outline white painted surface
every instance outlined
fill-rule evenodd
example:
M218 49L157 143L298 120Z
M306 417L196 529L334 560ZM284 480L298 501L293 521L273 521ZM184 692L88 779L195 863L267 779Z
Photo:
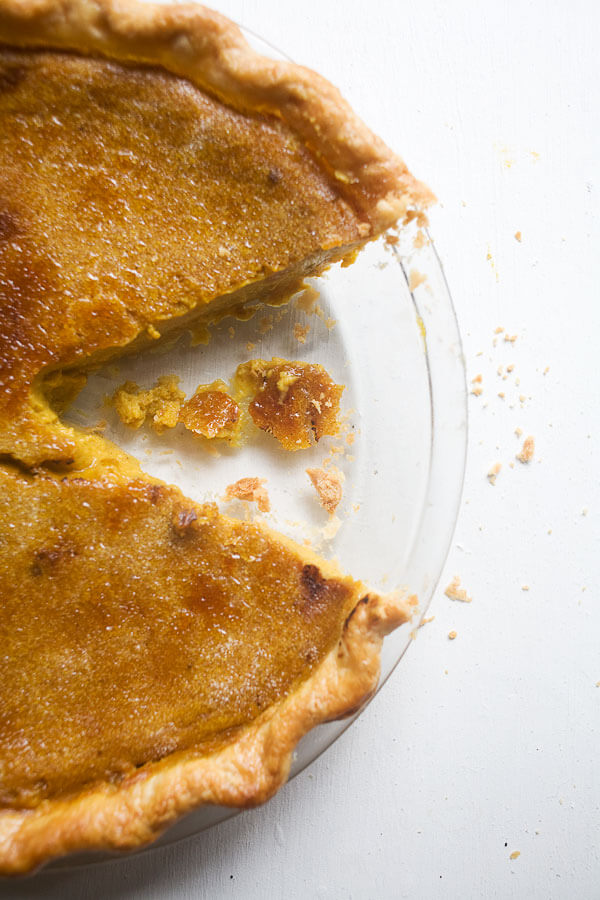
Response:
M266 0L221 0L218 8L337 83L370 125L403 153L413 170L433 187L442 202L432 216L432 230L445 267L463 331L469 378L483 374L483 395L470 398L470 454L462 512L441 587L458 573L474 602L452 603L438 589L428 624L381 693L339 742L267 805L174 847L82 871L44 875L0 888L0 897L132 898L596 898L600 897L600 603L599 381L597 356L600 334L599 104L598 7L595 2L433 2L304 2L295 6ZM517 425L536 438L536 458L528 467L514 461ZM519 337L515 343L493 342L496 325ZM504 465L493 487L485 473L496 460ZM496 374L498 365L516 365L506 382Z

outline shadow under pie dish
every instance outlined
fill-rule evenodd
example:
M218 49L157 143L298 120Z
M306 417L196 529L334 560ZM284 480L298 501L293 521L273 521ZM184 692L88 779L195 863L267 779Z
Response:
M2 500L2 633L7 649L0 668L3 703L0 737L0 869L6 873L26 871L54 856L85 847L132 848L150 841L178 815L205 802L247 807L266 800L286 778L293 746L313 725L354 711L375 689L382 634L407 619L410 608L399 598L376 596L315 555L262 526L234 521L141 473L137 462L104 439L66 426L55 413L63 398L80 384L82 370L248 304L284 299L337 259L349 261L360 246L431 199L392 153L362 125L332 87L308 70L264 59L250 50L234 25L204 8L95 3L19 3L0 1L0 312Z

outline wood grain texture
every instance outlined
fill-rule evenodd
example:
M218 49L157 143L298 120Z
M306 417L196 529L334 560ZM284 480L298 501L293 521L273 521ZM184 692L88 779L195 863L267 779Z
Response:
M597 752L600 730L598 560L600 541L600 491L597 477L599 384L596 357L600 327L599 189L600 121L596 87L600 74L595 43L600 17L593 0L565 4L423 0L417 4L307 1L285 6L272 0L221 0L218 8L334 81L369 123L435 191L442 202L432 217L432 230L448 276L462 328L469 379L482 373L483 394L470 397L470 452L463 508L450 558L430 614L435 614L382 692L340 741L264 808L252 811L177 846L84 871L45 875L0 889L0 897L21 898L265 898L592 898L600 885L600 781ZM457 604L442 595L456 573L474 602ZM514 459L528 433L536 437L536 456L527 466ZM494 487L485 476L496 461L503 463ZM518 338L513 344L493 332L499 325Z

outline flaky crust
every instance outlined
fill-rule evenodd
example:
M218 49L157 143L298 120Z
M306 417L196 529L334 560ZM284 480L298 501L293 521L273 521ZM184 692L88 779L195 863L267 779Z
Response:
M253 51L236 25L218 13L198 5L165 6L128 0L0 0L0 42L22 47L48 47L102 56L126 63L155 64L185 78L239 110L280 116L316 155L365 224L365 236L376 234L405 216L410 209L423 209L434 199L430 191L410 174L402 160L365 126L334 86L311 70L291 63L274 61Z
M225 748L207 757L177 757L147 767L118 786L106 784L68 799L47 801L32 811L6 811L0 814L0 873L16 875L28 872L49 859L82 849L130 850L152 841L179 816L206 803L245 808L261 804L274 794L288 777L293 750L300 739L316 725L352 714L373 694L379 677L381 641L386 634L407 621L414 609L403 597L366 595L347 618L341 639L307 680L276 706L272 707Z

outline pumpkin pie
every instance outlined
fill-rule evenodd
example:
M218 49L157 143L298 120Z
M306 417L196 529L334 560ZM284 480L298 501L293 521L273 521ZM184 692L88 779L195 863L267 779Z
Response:
M162 339L260 303L280 303L337 260L348 263L363 244L425 205L431 196L390 150L364 126L332 86L309 70L257 56L231 22L201 6L160 6L123 0L0 0L0 636L0 873L26 872L53 857L82 848L131 849L153 840L175 817L206 802L248 807L266 800L285 780L295 743L315 724L356 711L376 687L382 635L407 619L407 607L398 597L379 597L326 561L261 525L233 520L142 473L136 461L101 436L68 427L59 412L85 382L85 372L118 354L141 351Z

